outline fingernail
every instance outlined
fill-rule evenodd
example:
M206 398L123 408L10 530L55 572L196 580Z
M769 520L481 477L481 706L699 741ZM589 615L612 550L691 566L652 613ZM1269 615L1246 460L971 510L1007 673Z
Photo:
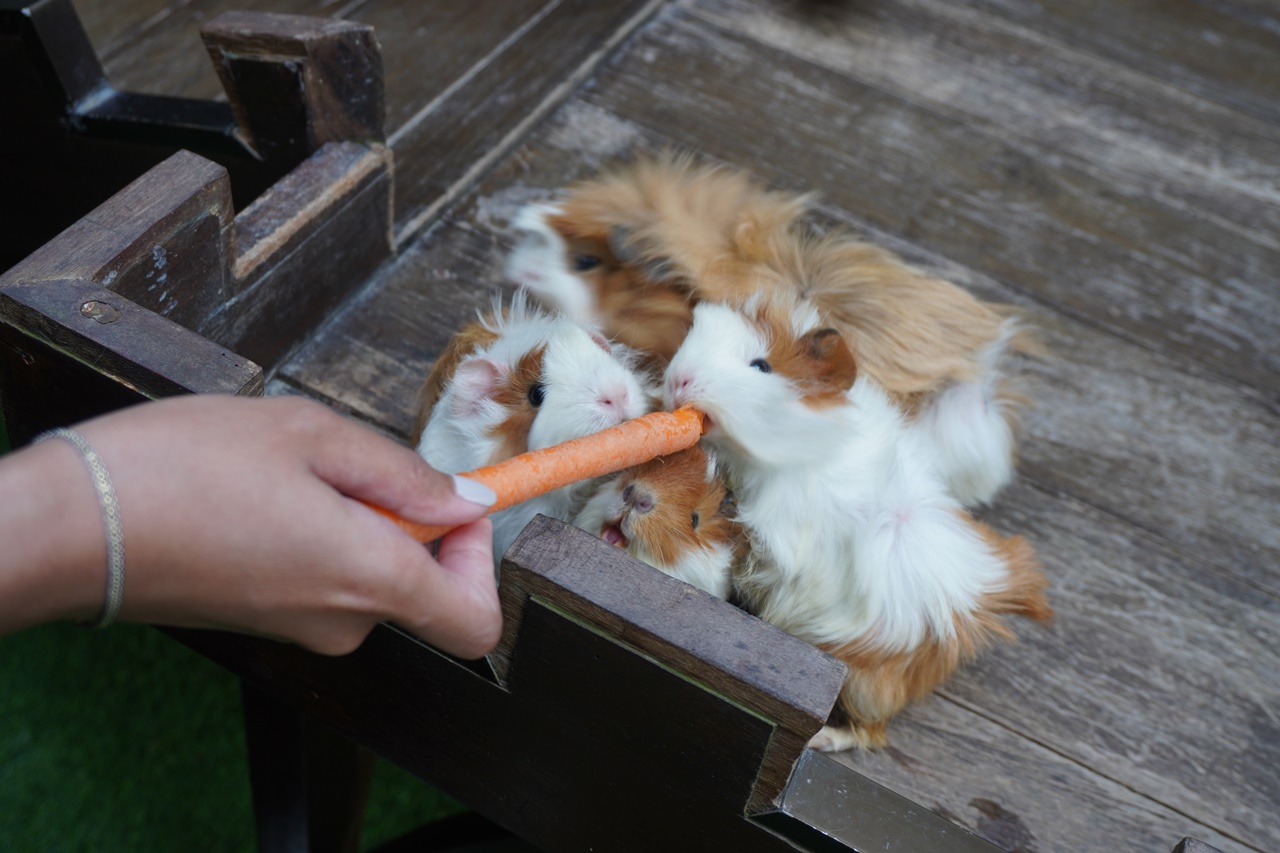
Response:
M497 495L488 487L477 481L453 474L454 490L457 496L471 503L487 507L494 505L497 501Z

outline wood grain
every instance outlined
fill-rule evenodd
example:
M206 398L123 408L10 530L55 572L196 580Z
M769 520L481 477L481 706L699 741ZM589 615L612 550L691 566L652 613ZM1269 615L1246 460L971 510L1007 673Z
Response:
M207 55L201 48L200 28L203 23L228 10L310 15L324 15L328 2L324 0L244 0L232 3L227 0L194 0L188 3L175 4L167 15L133 35L115 51L103 59L110 81L119 88L132 91L195 98L213 99L222 96L222 87Z
M378 279L339 310L321 333L279 368L281 377L407 439L415 417L415 395L437 355L457 329L476 318L477 311L489 309L495 296L505 291L494 266L500 253L491 234L451 225L436 230L437 238L409 248L379 275Z
M818 26L803 4L737 0L700 0L691 10L697 16L945 116L957 119L1041 158L1047 152L1100 179L1145 189L1158 199L1218 220L1272 246L1280 223L1280 172L1275 163L1280 127L1184 91L1163 78L1152 78L985 13L938 0L862 3L835 11Z
M158 17L166 14L177 4L176 0L124 0L120 2L104 3L99 0L72 0L72 4L85 27L99 56L108 56L131 38L135 37Z
M1032 4L1009 0L962 0L961 4L1009 20L1160 79L1170 80L1180 87L1275 123L1280 121L1280 95L1275 82L1280 76L1280 15L1274 4L1261 0L1238 0L1229 4L1196 0L1132 0L1083 7L1072 0L1049 0Z
M649 28L627 56L606 68L586 95L587 101L686 146L733 163L764 168L775 183L793 189L821 188L826 200L877 227L984 272L1066 314L1258 390L1273 406L1280 397L1280 351L1266 343L1280 339L1280 292L1270 285L1280 274L1280 250L1152 197L1149 189L1102 181L1053 158L1032 156L996 138L805 62L686 18L670 17Z
M429 111L434 101L459 85L485 63L500 58L509 39L553 5L546 0L509 0L505 2L447 3L406 3L401 0L369 0L350 14L349 18L373 26L381 45L387 71L386 86L388 95L387 128L393 132L405 126L420 112Z
M1224 576L1150 536L1076 503L1019 483L1005 494L989 518L998 529L1023 533L1034 543L1051 580L1050 598L1057 615L1050 630L1019 624L1019 645L999 647L942 689L942 693L1036 743L1051 744L1054 751L1243 843L1265 850L1280 846L1280 828L1274 820L1274 804L1280 800L1280 626L1280 599Z
M1195 817L1181 814L1146 796L1059 755L1051 744L1037 744L945 699L936 698L914 707L893 723L891 747L879 752L837 753L836 760L987 839L1010 853L1074 853L1084 850L1142 852L1170 850L1182 836L1194 835L1229 853L1255 853L1262 848L1241 844L1200 823Z
M453 185L509 147L508 136L521 127L528 126L545 112L549 104L567 95L567 84L598 62L601 45L609 43L654 8L648 0L582 0L573 4L549 4L545 14L535 18L498 52L451 92L390 137L397 159L397 225L403 240L423 227L437 206L457 194Z
M392 254L391 219L392 168L387 148L337 141L324 146L276 184L235 219L237 251L234 268L235 293L208 316L199 329L209 337L271 369L314 330Z

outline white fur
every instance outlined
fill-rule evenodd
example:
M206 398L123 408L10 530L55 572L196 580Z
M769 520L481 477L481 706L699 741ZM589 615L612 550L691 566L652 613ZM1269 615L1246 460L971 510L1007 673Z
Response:
M684 551L673 564L666 563L637 536L631 521L631 511L622 498L623 485L617 478L602 484L577 515L573 522L579 528L598 536L607 525L616 524L627 538L627 552L632 556L676 578L723 599L728 599L731 586L730 569L733 557L732 548L714 542L705 547L695 547Z
M980 357L982 376L981 382L953 384L935 396L912 424L934 453L938 471L951 493L966 507L988 503L1014 477L1014 434L997 394L997 387L1002 379L1000 362L1015 331L1014 321L1006 321L999 339L986 348Z
M492 394L528 352L545 345L541 379L545 397L533 421L525 450L541 449L613 426L649 412L652 389L637 371L638 355L624 346L607 344L597 334L558 314L548 314L529 306L519 294L504 316L498 311L488 327L499 336L492 344L462 359L442 393L424 429L416 451L434 467L449 474L467 471L493 463L501 442L491 432L511 413L496 402ZM588 484L574 484L494 514L494 554L497 561L528 522L538 513L568 521Z
M521 235L506 264L505 273L509 279L533 293L548 307L562 311L572 320L579 323L592 323L597 315L597 299L591 288L568 267L568 246L560 234L547 223L547 216L560 212L554 205L527 205L520 210L512 223L512 227Z
M841 645L861 638L892 651L912 649L930 638L942 640L954 635L953 613L975 610L979 597L1002 578L1002 564L959 514L960 506L946 491L932 467L933 457L882 390L864 378L856 381L843 404L811 409L799 400L785 376L751 369L750 360L767 356L768 341L734 309L704 303L695 308L693 328L667 369L666 406L691 403L711 416L714 426L704 438L719 450L736 495L740 519L751 533L752 555L738 585L761 617L811 642ZM798 330L817 318L804 308L793 325Z

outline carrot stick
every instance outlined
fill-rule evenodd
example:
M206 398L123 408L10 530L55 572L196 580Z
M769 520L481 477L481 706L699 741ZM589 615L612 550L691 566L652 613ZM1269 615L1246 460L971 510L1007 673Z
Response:
M499 501L488 511L496 512L570 484L617 471L688 448L697 442L703 430L703 414L689 407L683 407L674 412L654 412L587 436L542 449L528 452L461 475L485 484L497 494ZM434 541L451 530L451 526L425 525L406 520L380 507L372 507L393 520L412 537L423 543Z

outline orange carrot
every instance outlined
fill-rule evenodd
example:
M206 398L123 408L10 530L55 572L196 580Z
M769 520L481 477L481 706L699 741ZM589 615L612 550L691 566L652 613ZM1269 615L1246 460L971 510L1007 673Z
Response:
M492 489L499 498L489 512L498 511L570 484L617 471L688 448L697 442L703 430L704 415L688 406L673 412L654 412L602 431L540 450L531 451L461 475L482 483ZM453 527L419 524L399 517L382 508L373 507L392 519L404 530L420 542L431 542L447 533Z

